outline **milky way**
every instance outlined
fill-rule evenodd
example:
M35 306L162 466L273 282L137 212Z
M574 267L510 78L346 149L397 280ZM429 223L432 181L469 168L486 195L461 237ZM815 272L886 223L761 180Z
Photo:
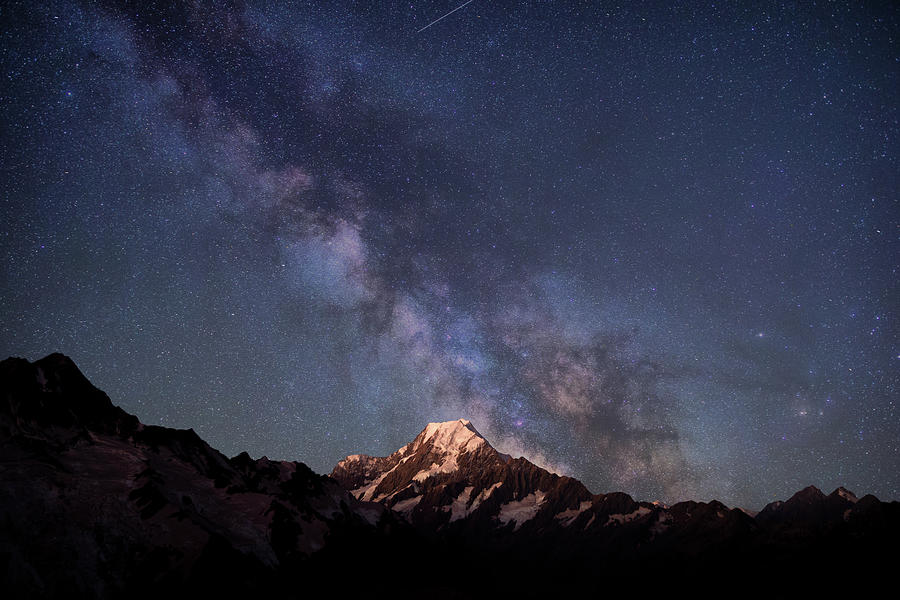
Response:
M323 473L349 453L388 454L408 442L429 422L467 417L496 447L580 479L594 492L624 491L644 500L712 499L756 509L809 484L900 500L900 329L898 325L900 53L898 12L885 5L722 3L635 3L475 2L417 34L458 2L303 4L247 1L222 3L5 3L2 16L2 231L0 237L0 354L35 359L57 350L69 354L96 385L145 422L193 429L221 451L301 460Z

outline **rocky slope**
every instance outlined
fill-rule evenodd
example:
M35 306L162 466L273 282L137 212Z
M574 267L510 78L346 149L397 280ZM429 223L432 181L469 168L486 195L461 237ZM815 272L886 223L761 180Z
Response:
M18 358L0 362L0 564L5 570L7 588L28 597L107 597L199 588L227 592L261 589L282 590L282 571L315 562L314 557L342 540L378 539L396 520L382 505L358 501L331 480L314 473L302 463L253 460L244 453L230 460L201 440L194 431L141 425L136 418L115 407L104 393L94 388L69 359L56 353L33 363Z
M144 425L116 406L64 356L55 354L33 363L17 358L0 362L0 570L4 597L306 597L312 594L390 598L424 594L437 598L513 597L538 598L567 593L728 597L858 594L890 582L900 528L900 503L856 496L841 487L828 496L810 487L753 515L715 502L683 502L670 507L635 500L623 493L593 494L575 479L557 476L527 461L498 453L468 420L429 424L414 440L388 457L349 456L328 477L315 474L302 463L222 456L191 431Z

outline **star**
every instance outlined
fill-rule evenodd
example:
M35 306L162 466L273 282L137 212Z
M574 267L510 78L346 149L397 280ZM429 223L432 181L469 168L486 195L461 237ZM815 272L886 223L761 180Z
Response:
M600 12L541 2L518 14L497 3L395 5L333 1L299 9L283 3L192 5L181 19L152 4L139 10L52 0L14 4L6 14L2 193L0 354L38 358L58 350L70 355L96 385L145 423L197 429L222 452L300 460L324 474L349 453L388 455L430 423L463 418L523 452L565 465L594 492L624 491L639 499L718 499L729 505L760 508L771 498L790 496L793 482L858 490L900 500L896 405L896 258L894 157L900 155L894 10L850 5L830 17L808 3L760 10L735 4L678 8L661 2Z

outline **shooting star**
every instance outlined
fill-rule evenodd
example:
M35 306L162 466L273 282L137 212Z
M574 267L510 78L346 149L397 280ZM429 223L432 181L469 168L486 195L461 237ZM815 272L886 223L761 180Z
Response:
M420 33L430 27L436 23L442 20L451 14L459 10L475 0L468 0L468 1L454 9L432 22L422 28L415 33Z

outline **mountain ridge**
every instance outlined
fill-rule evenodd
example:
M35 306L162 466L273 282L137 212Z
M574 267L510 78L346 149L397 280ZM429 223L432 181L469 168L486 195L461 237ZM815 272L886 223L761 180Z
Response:
M433 513L440 509L451 513L450 523L459 520L462 504L470 508L495 492L501 482L495 478L485 485L481 476L471 470L459 472L459 458L477 450L497 458L514 471L517 466L575 482L585 490L574 490L554 515L563 522L572 523L597 502L626 512L606 513L607 520L623 522L635 518L634 511L667 511L680 504L697 502L689 500L676 503L670 506L659 502L638 501L624 492L594 494L576 479L556 474L521 457L515 458L497 451L477 430L469 419L461 418L452 421L430 423L410 442L386 457L378 457L362 454L349 455L335 466L329 475L360 500L380 502L414 520L423 509L421 502L422 490L440 486L457 490L459 481L475 481L475 485L463 487L463 496L457 496L449 503L446 493L435 499L442 503L427 509ZM761 514L764 521L798 506L816 505L827 501L834 509L848 510L859 501L853 493L840 486L827 496L816 487L811 485L793 494L788 500L772 502L758 512L741 507L729 507L714 499L708 502L729 510L739 510L755 520ZM526 498L520 493L513 493L513 502L522 502ZM439 441L433 449L427 443L433 438L451 442ZM485 472L486 463L484 459L474 467ZM528 493L537 494L548 491L538 487ZM434 501L436 495L433 490L427 496ZM534 500L540 505L545 500L542 496ZM517 520L514 529L519 529L523 522ZM425 481L437 478L429 487ZM506 477L515 478L515 474L507 473ZM468 468L470 460L463 460ZM504 524L513 518L501 520Z
M308 595L309 580L339 590L348 573L374 598L433 589L444 597L541 597L562 591L673 590L717 597L722 583L752 567L793 579L800 591L809 583L794 577L798 567L827 568L822 591L859 586L838 574L849 568L876 581L889 570L892 544L900 533L900 504L837 489L828 496L810 486L783 502L771 503L755 517L717 502L681 502L672 506L636 501L625 493L592 494L580 482L496 451L468 419L428 425L409 443L387 457L350 455L328 476L316 474L301 462L253 459L245 452L228 459L193 432L143 424L94 387L69 358L56 353L34 362L13 358L0 361L0 566L10 597L56 596L103 597L216 594L238 598L262 592L288 598ZM440 581L433 578L434 565L467 577ZM663 576L658 587L641 576L648 565ZM521 579L497 578L497 572L526 574Z
M117 597L126 592L140 595L169 594L182 587L217 590L229 597L237 590L268 589L275 593L283 590L282 573L288 569L300 569L341 535L358 541L381 537L385 527L403 528L383 506L357 501L328 478L295 461L252 460L245 452L229 459L202 440L193 429L174 429L144 424L112 403L106 394L92 386L69 358L56 353L33 363L15 358L0 361L0 520L3 524L0 546L7 587L25 596ZM226 568L219 573L212 565Z

